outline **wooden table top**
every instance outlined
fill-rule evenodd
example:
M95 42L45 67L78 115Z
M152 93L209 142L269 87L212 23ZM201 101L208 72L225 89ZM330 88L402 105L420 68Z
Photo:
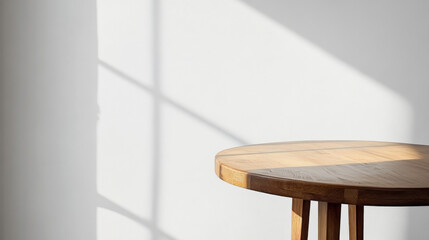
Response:
M216 155L216 173L222 180L237 186L262 192L289 197L328 202L362 205L406 206L429 205L429 146L421 145L385 142L355 141L303 141L252 145L233 148L222 151Z

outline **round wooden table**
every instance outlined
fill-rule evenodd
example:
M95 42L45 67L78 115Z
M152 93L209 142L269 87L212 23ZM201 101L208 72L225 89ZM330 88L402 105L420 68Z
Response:
M363 240L364 205L381 206L414 206L429 205L429 146L421 145L385 142L355 141L302 141L253 145L245 146L224 150L216 155L216 173L222 180L237 186L253 190L292 198L292 240L302 240L307 239L309 218L310 200L318 201L318 240L339 240L341 204L349 204L349 227L351 240Z

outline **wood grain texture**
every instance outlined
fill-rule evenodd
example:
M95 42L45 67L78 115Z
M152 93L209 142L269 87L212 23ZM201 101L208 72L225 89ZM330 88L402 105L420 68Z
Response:
M306 141L302 142L288 142L243 146L222 151L216 155L216 174L225 181L241 187L272 194L308 200L361 205L409 206L422 205L429 205L429 146L399 143L360 141Z
M363 240L364 236L364 206L358 205L349 205L349 232L350 240Z
M318 202L318 240L339 240L340 232L341 205L342 204L338 204L323 202Z
M307 240L308 236L309 217L310 205L310 201L307 200L297 199L294 198L292 201L292 223L291 240Z

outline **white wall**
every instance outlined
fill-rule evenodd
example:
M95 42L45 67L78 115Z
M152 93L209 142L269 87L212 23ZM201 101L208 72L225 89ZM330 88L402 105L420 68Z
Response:
M66 217L79 209L85 222L73 227L89 232L86 236L71 239L137 239L174 240L247 239L288 239L290 234L290 199L244 190L223 182L214 175L214 155L224 148L251 143L313 139L358 139L429 143L427 122L429 113L425 105L428 101L429 30L426 15L429 5L420 2L380 1L375 3L319 1L298 2L274 0L181 0L98 0L96 8L98 43L98 84L95 90L94 35L95 10L90 3L64 3L37 6L40 14L30 14L30 22L20 22L18 16L6 16L17 21L2 28L2 32L11 33L24 27L32 34L41 38L40 42L14 35L8 37L1 49L11 49L7 56L18 56L12 50L26 48L16 62L3 57L2 80L2 124L6 133L3 139L2 171L13 166L16 172L2 176L4 192L17 194L33 188L45 189L45 181L70 184L58 192L30 193L25 201L20 195L9 195L1 206L11 210L1 219L6 232L1 239L28 239L25 234L31 234L33 239L59 239L55 227L75 223L76 219ZM429 233L424 224L429 208L379 208L367 207L365 229L366 239L423 239ZM49 159L62 159L54 169L59 175L50 175L46 169L35 175L30 183L23 180L27 169L14 163L26 164L36 155L35 166L51 166L39 152L46 153L57 139L68 148L58 148ZM77 64L71 77L56 49L57 40L65 44L67 51L61 52L69 62ZM22 207L48 221L30 221L15 212ZM87 112L71 118L65 116L63 110L71 106L81 106ZM41 101L22 102L34 88L46 93ZM313 205L309 239L316 239L317 228L316 205ZM76 202L65 197L80 192L88 211L76 207ZM53 200L60 206L67 206L61 215L43 208ZM40 19L60 24L46 25L45 31L32 32ZM33 122L45 127L46 136L34 135ZM343 211L342 239L347 239L347 213ZM73 139L66 130L81 123L88 131L73 131ZM24 6L10 1L9 5L17 7L13 11L27 16ZM93 122L95 96L100 109L97 125ZM15 137L29 138L34 141L16 144ZM87 183L85 191L71 179ZM85 99L73 94L78 89L85 92ZM70 81L46 81L46 76ZM28 150L28 155L13 147L18 145ZM71 163L80 174L65 169ZM76 36L88 37L84 42L75 42ZM17 90L17 94L10 94L4 85ZM63 29L81 29L75 35ZM54 10L64 14L44 15ZM36 75L28 73L39 69L45 69ZM38 198L38 204L30 204L31 198ZM46 56L48 62L35 61ZM22 115L12 115L17 108ZM25 119L16 126L15 119ZM21 66L29 71L22 75ZM62 6L72 4L77 9ZM91 206L91 196L97 198Z

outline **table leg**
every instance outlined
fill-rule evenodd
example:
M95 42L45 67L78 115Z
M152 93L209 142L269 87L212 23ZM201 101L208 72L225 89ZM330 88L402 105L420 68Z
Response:
M292 235L291 239L294 240L307 240L308 234L309 218L310 202L309 200L305 200L293 198L292 201Z
M363 240L364 218L364 206L362 205L349 205L349 228L350 240Z
M340 224L341 204L330 203L324 202L318 202L318 240L339 240Z

